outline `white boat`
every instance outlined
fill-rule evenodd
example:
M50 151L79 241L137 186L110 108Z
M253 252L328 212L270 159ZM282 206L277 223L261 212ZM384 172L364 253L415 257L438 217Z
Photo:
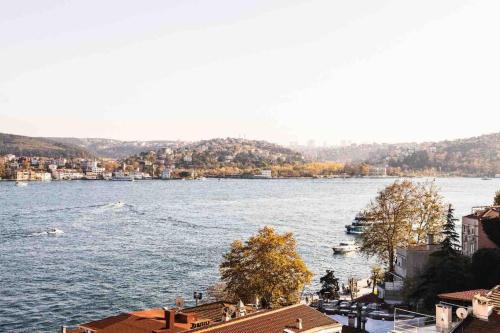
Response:
M59 235L65 233L61 230L56 228L51 228L53 229L49 229L47 232L48 235Z
M341 254L351 252L357 250L358 247L356 245L354 241L343 241L338 244L340 245L334 246L332 248L334 252L334 253L338 253Z
M24 187L29 185L28 184L27 182L17 181L15 185L20 187Z

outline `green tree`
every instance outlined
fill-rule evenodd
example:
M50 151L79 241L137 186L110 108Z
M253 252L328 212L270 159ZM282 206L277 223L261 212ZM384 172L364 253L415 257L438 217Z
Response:
M451 255L459 255L458 247L459 249L459 236L455 228L455 223L457 220L453 214L454 210L450 204L447 212L446 219L446 223L444 224L442 233L444 237L441 243L441 250Z
M495 194L494 201L494 205L500 205L500 190L497 190Z
M338 282L338 278L335 277L334 272L333 270L326 270L326 274L320 278L321 288L319 292L317 293L324 299L338 299L339 297L339 290L340 290Z
M442 205L441 198L432 185L424 184L414 184L409 180L394 182L378 193L377 197L368 206L364 213L369 219L375 222L361 235L361 250L367 255L377 255L381 261L387 265L389 273L394 271L395 259L395 249L399 246L406 246L410 244L422 244L425 240L422 234L433 233L442 226Z
M430 256L427 264L423 272L417 280L415 291L411 295L411 299L422 300L426 309L432 309L436 303L438 294L463 290L469 290L472 286L472 278L470 262L470 258L462 255L450 255L442 250L434 253Z
M500 283L500 249L496 248L483 248L485 249L480 249L473 254L472 258L472 262L471 269L473 273L474 279L474 288L490 289L496 285Z
M230 251L223 256L223 261L220 266L221 279L225 284L226 293L233 294L245 302L253 302L256 297L260 298L264 306L277 306L296 303L300 298L300 293L305 285L311 281L312 275L299 255L296 250L296 242L292 233L277 234L272 227L265 227L259 230L258 234L251 237L245 242L237 240L232 243Z

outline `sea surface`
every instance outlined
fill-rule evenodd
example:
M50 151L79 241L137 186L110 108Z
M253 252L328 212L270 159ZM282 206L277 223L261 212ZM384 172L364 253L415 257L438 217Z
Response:
M354 254L344 256L332 254L331 246L353 237L345 234L344 227L386 185L395 180L391 179L350 179L320 180L304 179L282 180L209 180L203 181L154 181L122 182L86 181L31 183L26 187L16 187L13 182L0 182L0 332L54 332L62 325L70 326L126 311L174 304L176 296L183 296L187 303L192 303L192 291L202 291L219 280L218 264L234 239L247 239L265 225L274 226L279 232L292 231L296 237L300 254L315 275L313 283L308 290L313 291L317 288L320 276L328 269L333 269L342 282L352 275L361 278L368 276L370 267L377 260ZM469 213L472 206L491 204L495 191L500 188L500 179L486 180L467 178L442 178L435 181L446 201L455 205L457 217ZM57 235L48 235L46 230L56 228L64 232Z

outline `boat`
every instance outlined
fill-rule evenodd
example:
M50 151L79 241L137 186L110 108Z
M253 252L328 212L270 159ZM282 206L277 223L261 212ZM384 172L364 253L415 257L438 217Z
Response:
M65 233L61 230L56 228L52 228L47 231L48 236L49 235L59 235Z
M28 186L28 183L27 182L17 181L16 181L15 185L19 187L23 187Z
M361 213L359 213L350 224L345 226L347 234L351 234L358 235L362 234L366 228L366 227L370 226L375 222Z
M134 181L134 176L132 175L126 174L120 171L119 172L115 172L114 175L111 180L114 181Z
M491 180L491 178L485 177L483 177L482 180Z
M339 245L331 247L335 253L341 254L351 252L357 250L358 247L356 245L354 241L344 241L339 243Z

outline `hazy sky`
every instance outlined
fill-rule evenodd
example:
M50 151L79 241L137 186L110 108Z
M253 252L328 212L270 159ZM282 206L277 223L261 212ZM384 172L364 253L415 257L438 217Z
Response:
M430 0L395 1L373 0L276 1L264 0L191 1L59 0L0 0L0 132L40 136L104 137L122 139L176 139L191 140L216 137L241 136L283 143L313 139L319 144L348 140L356 142L392 142L433 140L473 136L500 130L500 1Z

